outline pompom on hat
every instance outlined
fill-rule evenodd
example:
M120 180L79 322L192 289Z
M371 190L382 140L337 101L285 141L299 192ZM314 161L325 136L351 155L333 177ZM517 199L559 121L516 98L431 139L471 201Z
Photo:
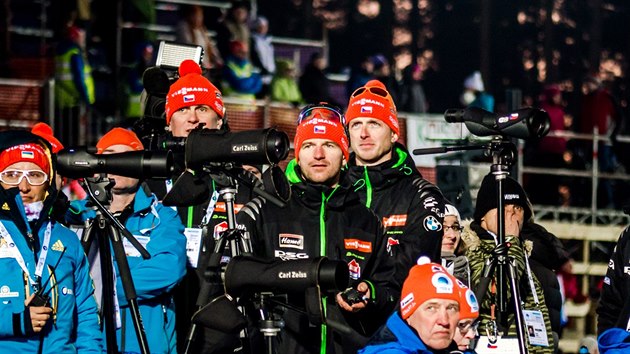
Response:
M401 293L400 308L400 313L403 320L409 318L425 301L435 298L452 300L460 302L460 288L457 284L457 279L452 276L444 267L436 263L431 263L429 257L421 257L416 265L411 268L408 275L403 284Z
M395 134L400 134L400 128L398 120L396 107L391 96L383 83L377 80L370 80L364 86L359 88L353 92L349 101L348 108L345 116L348 124L354 119L359 117L366 118L373 118L383 121Z
M40 136L50 143L52 148L52 152L56 154L64 148L63 144L53 135L53 131L51 127L47 124L42 122L39 122L32 127L31 132L36 135Z
M197 105L208 105L211 109L217 113L220 118L223 118L225 110L221 92L206 78L202 75L202 71L199 65L192 60L188 59L180 63L179 72L180 78L171 85L166 98L165 110L166 114L166 124L170 124L173 113L182 108Z
M118 127L111 130L102 137L98 142L96 146L97 148L97 153L101 154L105 150L111 146L116 145L125 145L130 147L135 150L143 150L144 148L142 143L134 132L130 130Z
M319 118L313 118L303 122L297 127L294 141L294 145L296 158L299 162L299 152L302 146L303 142L309 139L327 139L336 143L341 149L344 156L348 161L349 157L349 142L344 129L341 123L331 120Z

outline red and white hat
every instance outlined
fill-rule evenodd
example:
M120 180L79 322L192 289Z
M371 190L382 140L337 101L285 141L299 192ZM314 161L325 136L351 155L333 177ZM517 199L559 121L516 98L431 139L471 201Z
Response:
M49 174L51 173L50 160L43 147L35 143L27 143L10 147L0 153L0 171L4 171L9 166L19 162L32 162L41 168L45 173Z
M361 117L364 118L373 118L383 121L395 134L400 134L400 129L398 120L396 107L391 96L383 83L377 80L371 80L361 87L354 91L350 98L347 111L345 115L347 124L350 124L351 120Z
M411 316L417 309L421 305L428 300L436 298L443 299L448 299L460 302L460 287L456 284L457 280L442 266L436 263L431 263L429 257L421 257L418 261L418 265L413 266L403 284L401 293L400 308L401 317L404 320Z
M207 105L219 115L223 119L225 110L221 92L206 78L202 75L202 71L199 65L192 60L189 59L184 61L180 64L179 71L180 78L171 85L166 100L165 108L166 116L166 123L168 125L174 112L182 108L197 105Z
M344 129L341 123L327 119L317 118L313 118L303 122L297 127L294 141L294 145L296 158L299 162L299 153L303 142L309 139L327 139L333 141L340 147L345 158L348 160L349 156L349 142Z

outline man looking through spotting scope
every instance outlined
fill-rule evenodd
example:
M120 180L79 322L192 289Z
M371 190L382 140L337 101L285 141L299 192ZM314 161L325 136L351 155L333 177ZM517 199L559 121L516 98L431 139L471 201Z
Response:
M56 175L56 164L53 160L51 148L42 138L24 131L2 131L0 135L0 248L0 292L2 299L0 303L0 353L101 353L103 346L99 329L98 315L93 284L89 274L88 263L80 243L75 234L51 217L50 212L58 191L54 182Z
M176 353L175 318L175 307L171 293L176 284L182 279L185 273L186 256L184 228L175 211L160 204L154 195L142 188L138 179L108 174L107 178L113 179L116 183L111 187L112 199L108 209L150 254L150 258L144 260L139 251L124 237L123 243L138 301L140 313L145 329L149 351L153 353ZM116 328L117 345L120 352L141 352L132 320L132 313L128 304L116 259L114 259L117 304L115 310L122 323ZM99 140L96 146L98 154L115 154L143 150L143 145L132 131L121 128L114 128ZM71 211L76 214L69 217L74 222L94 219L96 215L94 210L86 206L87 200L72 202Z
M308 316L291 309L286 309L282 317L285 323L276 339L278 353L353 353L364 344L362 336L368 335L382 324L387 316L393 309L398 293L390 283L394 270L392 260L385 250L386 245L381 224L377 217L359 201L358 196L348 188L338 184L348 157L348 142L341 121L313 118L301 123L297 128L294 144L296 151L296 159L290 162L286 171L291 187L291 197L284 209L258 196L245 205L237 216L237 222L249 234L255 255L287 261L325 256L332 260L340 260L348 264L351 287L360 298L354 304L341 294L324 298L325 317L351 327L356 333L352 335L336 333L330 326L310 324ZM304 293L287 295L289 304L304 308Z
M187 190L181 193L172 187L185 170L184 153L180 151L174 151L174 169L173 178L166 181L160 180L148 180L147 184L161 201L173 189L174 199L178 202L177 211L185 227L185 235L187 239L188 269L186 276L174 292L177 309L177 330L179 351L184 353L184 345L187 341L192 315L201 306L205 305L210 299L197 299L195 294L200 294L200 284L205 282L204 271L208 263L208 259L214 248L214 237L227 228L226 204L219 192L220 186L207 174L185 174L197 188L196 193L201 189L205 192L194 196ZM179 79L170 86L166 99L165 110L166 123L170 138L175 141L187 138L192 130L199 128L228 130L224 104L221 92L206 78L202 75L202 71L198 64L191 60L184 60L179 66ZM189 349L189 353L214 353L232 347L234 343L212 329L196 328L195 337ZM237 212L253 196L252 191L239 183L234 207ZM203 233L203 222L208 231L207 235ZM207 146L195 146L199 149L207 149Z
M351 96L346 114L347 125L353 152L348 160L348 171L343 182L359 194L361 202L376 213L381 219L384 226L388 243L388 250L396 260L396 282L400 286L417 259L422 255L430 257L433 262L440 263L440 252L443 229L444 198L438 188L422 178L406 148L397 142L400 132L396 108L391 96L382 83L376 80L372 80L356 90Z
M515 180L508 176L502 182L504 198L505 242L509 245L508 256L514 258L516 266L515 270L522 304L515 305L510 292L508 289L507 315L498 319L499 308L497 290L497 279L498 267L495 267L493 278L480 302L480 325L481 331L488 340L499 335L516 337L517 332L515 310L524 311L525 325L534 327L534 335L528 335L527 346L528 353L553 353L556 343L552 332L549 314L540 282L531 270L528 258L531 253L532 242L521 239L521 232L524 222L532 217L532 209L524 190ZM499 197L494 174L487 174L483 180L479 190L473 220L464 230L461 236L467 247L466 255L470 263L472 288L479 294L478 288L485 264L493 255L498 242L498 231L499 227L497 219L498 208L497 203ZM513 340L511 344L499 341L497 345L500 351L503 345L516 348ZM505 285L510 290L510 284Z

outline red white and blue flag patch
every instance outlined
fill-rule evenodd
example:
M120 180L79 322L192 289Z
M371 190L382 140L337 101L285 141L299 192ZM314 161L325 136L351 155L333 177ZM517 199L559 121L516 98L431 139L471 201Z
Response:
M313 132L316 134L326 134L326 126L319 125L315 125L314 128Z
M194 102L195 100L195 96L194 94L191 94L183 96L183 101L186 103L190 102Z
M362 114L363 113L372 113L372 106L362 106L360 110Z

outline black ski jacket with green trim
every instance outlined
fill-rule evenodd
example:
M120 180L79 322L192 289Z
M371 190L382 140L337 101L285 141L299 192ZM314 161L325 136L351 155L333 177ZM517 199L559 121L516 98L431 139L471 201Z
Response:
M383 228L377 216L362 204L356 194L341 186L333 188L305 182L294 160L286 169L292 192L291 198L285 207L281 208L258 196L246 204L237 215L237 223L248 232L256 255L285 261L323 256L333 260L341 260L347 263L349 268L350 284L366 281L371 286L372 300L364 310L352 313L341 310L335 302L335 294L328 294L325 300L327 317L350 326L359 336L338 333L327 327L309 325L307 316L288 309L283 316L285 325L278 338L278 353L329 353L356 352L376 329L383 324L394 308L400 292L393 287L394 263L386 251L386 240L383 235ZM304 294L288 294L289 303L301 307L304 303ZM321 328L327 328L322 337Z
M351 154L348 170L342 183L358 193L361 201L379 216L384 226L388 245L387 250L396 260L396 283L401 286L410 269L421 255L429 256L433 262L440 263L441 245L443 233L442 227L444 212L444 197L438 188L423 178L416 168L413 160L404 146L396 143L394 147L393 158L376 166L357 166L355 153Z

